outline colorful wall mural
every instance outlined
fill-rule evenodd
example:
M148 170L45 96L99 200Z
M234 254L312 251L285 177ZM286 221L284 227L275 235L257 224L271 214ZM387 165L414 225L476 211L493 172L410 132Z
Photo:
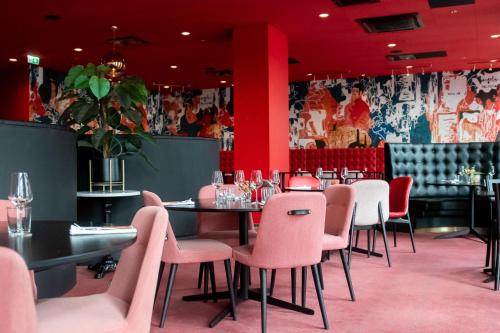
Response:
M494 141L500 128L500 70L469 70L452 72L400 75L355 79L339 79L290 83L289 88L289 115L290 129L289 148L334 148L382 146L384 142L441 143L484 141ZM150 131L156 135L174 135L207 137L219 139L221 150L232 150L234 141L232 91L229 87L210 89L163 93L151 92L146 106ZM57 123L59 116L71 101L59 101L64 74L33 66L30 70L30 120L45 123Z
M290 148L333 148L383 146L383 142L446 143L482 141L494 141L500 128L500 71L479 70L421 74L400 75L357 79L339 79L292 83L289 87L290 137L289 142Z

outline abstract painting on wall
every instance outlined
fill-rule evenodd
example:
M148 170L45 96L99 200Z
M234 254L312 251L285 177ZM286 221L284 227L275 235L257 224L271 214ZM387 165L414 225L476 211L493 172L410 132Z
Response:
M289 94L290 148L336 148L382 146L384 142L439 143L471 142L476 141L494 141L500 126L500 71L480 70L437 73L400 75L355 79L339 79L293 83L289 85Z

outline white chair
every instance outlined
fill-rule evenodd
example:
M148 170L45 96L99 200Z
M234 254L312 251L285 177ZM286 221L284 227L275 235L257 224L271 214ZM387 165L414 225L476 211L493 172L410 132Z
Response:
M383 236L386 254L389 268L391 265L391 260L388 247L385 223L389 217L389 185L386 181L380 180L364 180L356 182L351 185L356 188L356 203L357 207L353 225L352 225L349 249L349 265L351 261L354 231L367 230L367 255L370 256L371 241L370 236L371 230L381 229Z

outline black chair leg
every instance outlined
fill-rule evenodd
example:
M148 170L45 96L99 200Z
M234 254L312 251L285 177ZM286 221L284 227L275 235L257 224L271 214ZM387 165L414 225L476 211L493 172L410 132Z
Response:
M345 253L343 249L342 248L339 252L341 259L349 290L352 302L353 300L353 303L356 299L354 290L351 279L349 266L347 265L347 261L345 257Z
M392 223L393 227L393 237L394 247L397 247L397 228L396 223Z
M485 267L489 267L490 263L490 255L492 248L491 250L493 232L492 229L492 223L491 219L488 228L488 232L487 247L486 252Z
M205 265L204 263L200 263L199 270L198 279L198 283L197 288L200 289L202 284L202 280L204 273L204 265Z
M356 230L356 236L355 247L358 247L359 236L360 234L360 230Z
M163 328L165 324L168 308L171 297L173 287L178 264L171 264L171 267L169 275L167 284L166 293L163 306L162 314L160 322L160 327Z
M267 269L264 269L260 268L259 271L260 271L261 293L261 329L262 333L268 332L267 331L267 278Z
M389 251L387 237L385 225L385 222L382 221L380 224L381 224L383 236L384 244L385 247L388 264L389 267L391 267L391 259Z
M500 286L500 254L498 251L499 248L500 250L500 246L498 236L498 229L495 235L497 246L496 259L496 263L494 266L495 279L494 286L494 290L497 291L499 290Z
M352 249L353 245L354 227L354 223L351 223L351 228L349 244L348 259L348 263L349 267L351 265Z
M367 232L367 257L370 258L370 250L372 246L371 239L371 230L368 229Z
M373 232L373 240L372 244L373 244L372 248L372 252L375 252L376 245L377 235L377 229L375 228Z
M318 269L318 265L312 265L311 268L317 296L320 308L325 329L329 329L329 323L327 315L326 308L324 303L322 290L321 288Z
M306 297L307 279L307 267L305 266L300 270L302 270L302 274L301 299L301 306L304 307L306 306Z
M408 222L410 238L412 244L413 252L416 253L416 250L414 238L413 228L411 223L409 213L408 216Z
M214 263L212 262L208 263L208 264L210 275L210 283L212 288L213 298L214 303L217 302L217 298L215 294L216 292L215 271L214 273Z
M296 304L296 268L292 268L291 271L291 293L292 303L295 304Z
M276 269L272 269L271 277L271 281L270 286L269 296L273 296L274 289L275 285L276 273Z
M203 302L207 302L208 300L208 295L209 277L210 273L209 272L209 265L210 264L206 263L204 265L204 277L203 281L204 287L204 298Z
M241 270L241 265L239 262L235 262L235 269L233 281L233 285L235 290L239 289L238 288L238 286Z
M228 259L224 260L224 264L227 284L230 296L230 302L232 313L233 320L236 320L236 299L232 281L231 276L231 266L230 261L231 260Z
M158 277L156 289L155 294L155 300L156 300L160 285L164 269L165 265L165 262L163 261L161 261L160 264Z

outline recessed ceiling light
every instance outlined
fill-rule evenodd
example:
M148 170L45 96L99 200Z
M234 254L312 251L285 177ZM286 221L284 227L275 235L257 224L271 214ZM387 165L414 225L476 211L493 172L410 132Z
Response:
M74 48L74 51L77 52L81 52L84 50L81 48Z
M407 64L406 69L410 69L414 67L412 65L408 65Z
M455 9L453 10L451 10L450 13L453 14L453 15L458 13L459 11Z
M112 28L110 29L114 30L118 30L118 26L114 25L110 27Z
M318 16L321 18L328 18L329 16L329 14L327 13L320 13Z
M179 67L176 65L171 65L170 68L172 69L176 69Z
M497 59L494 59L490 60L490 63L494 63L497 62Z
M365 77L367 75L365 74L361 74L362 77Z
M164 84L163 88L167 89L171 87L169 85L165 85Z
M220 81L221 84L224 84L228 81L223 80Z
M191 33L187 31L183 31L182 33L181 31L181 35L185 36L189 36Z
M398 45L395 43L390 43L386 45L390 48L396 47Z
M305 74L308 76L312 76L314 74L310 73Z
M12 62L17 62L18 61L17 58L9 58L9 61Z
M494 34L490 36L492 39L495 39L500 37L500 34Z

